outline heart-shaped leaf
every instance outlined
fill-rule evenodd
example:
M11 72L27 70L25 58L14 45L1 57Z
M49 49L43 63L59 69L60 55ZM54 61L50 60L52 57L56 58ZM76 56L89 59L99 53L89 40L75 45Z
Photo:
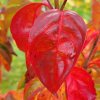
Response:
M80 68L74 67L69 75L67 76L66 81L66 87L67 99L70 100L75 100L73 99L78 100L96 100L96 92L94 87L94 83L91 76L90 77L89 73L87 73L84 69Z
M75 63L79 55L85 38L86 30L86 26L82 18L76 13L72 11L61 11L57 10L53 9L55 10L51 10L41 15L36 19L32 28L30 32L29 41L29 49L27 53L27 59L29 64L30 62L30 66L32 66L33 70L42 82L49 90L50 91L55 94L68 74Z
M41 7L46 4L40 3L32 3L30 4L29 4L24 7L17 12L13 18L11 24L11 28L10 26L12 34L12 35L14 39L15 40L17 45L19 48L20 49L23 51L26 51L27 49L28 42L29 32L31 28L34 23L35 19L40 15L41 11Z

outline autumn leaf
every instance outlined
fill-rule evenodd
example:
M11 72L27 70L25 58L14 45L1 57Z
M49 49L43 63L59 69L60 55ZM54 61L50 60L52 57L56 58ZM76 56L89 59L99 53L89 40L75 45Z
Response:
M12 33L13 38L15 39L16 43L20 50L21 49L22 51L26 51L28 47L27 48L28 44L28 41L29 33L33 24L34 24L35 19L40 15L41 11L41 7L46 4L40 3L32 3L30 4L29 4L25 6L16 13L12 20L10 28Z
M92 26L96 29L100 31L100 0L92 0L92 24L93 22Z
M87 47L90 42L95 40L98 35L99 37L99 31L96 30L92 28L88 29L87 31L85 40L82 50L85 49L86 45Z
M31 95L33 98L33 96L43 89L44 89L44 87L40 81L39 82L38 78L34 78L33 80L29 80L31 81L29 82L25 85L24 94L24 99L26 100L30 100L32 99L28 99L31 98Z
M11 55L8 49L4 44L0 44L0 60L6 69L7 70L9 71L10 70L10 66L12 59Z
M89 67L93 67L93 65L95 65L100 68L100 58L96 58L96 59L91 60L88 65Z
M17 91L11 90L5 94L0 94L0 100L24 100L23 97L24 94L23 91Z
M29 51L28 49L26 58L29 66L29 62L31 67L32 65L32 71L38 76L41 81L46 87L50 91L55 94L63 82L66 76L67 75L68 75L71 69L75 63L80 53L85 37L86 31L86 27L84 22L80 16L76 13L72 11L60 11L56 9L55 9L48 11L41 15L36 19L32 28L30 32L29 41Z
M24 94L24 100L66 100L65 87L64 83L59 90L58 92L58 96L57 97L48 91L42 84L39 80L39 79L35 77L35 78L30 81L29 80L29 84L28 82L25 87L24 92L25 96Z
M75 100L73 99L80 100L96 100L96 91L94 87L94 83L91 76L90 77L89 73L87 73L84 69L76 67L74 67L69 75L66 79L66 91L67 99L70 100Z

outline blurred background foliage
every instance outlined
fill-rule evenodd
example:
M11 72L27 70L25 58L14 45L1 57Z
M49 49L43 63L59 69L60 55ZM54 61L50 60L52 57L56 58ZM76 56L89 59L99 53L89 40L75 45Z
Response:
M12 39L11 43L14 50L17 55L18 56L13 56L12 62L11 65L11 69L8 73L4 68L4 67L0 67L0 69L2 68L2 79L1 83L3 84L0 84L0 91L1 93L5 93L9 91L10 90L15 90L17 87L18 83L21 78L25 73L26 69L24 53L19 50L16 46L15 42ZM75 12L79 13L79 15L83 17L86 23L88 23L91 19L91 0L68 0L68 4L67 2L66 7L65 9L77 11ZM7 17L6 15L5 20L6 18L8 22L12 20L11 19L14 14L18 9L24 5L29 3L30 2L40 2L40 0L29 0L31 1L25 0L0 0L0 12L2 8L4 8L6 12ZM11 35L9 27L8 26L7 32L7 36L11 37ZM60 0L60 4L61 6L61 1L63 0ZM50 1L53 3L53 0ZM5 27L7 24L9 23L5 24Z

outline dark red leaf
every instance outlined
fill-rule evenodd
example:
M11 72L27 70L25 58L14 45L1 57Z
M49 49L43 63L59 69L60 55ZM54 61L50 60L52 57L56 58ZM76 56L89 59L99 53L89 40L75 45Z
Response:
M36 76L35 75L33 71L31 70L33 70L31 66L28 66L27 69L27 71L25 75L26 79L25 80L27 84L31 79L32 79Z
M30 32L29 41L29 50L27 53L27 59L28 65L32 66L33 70L35 73L46 87L48 88L48 90L55 94L61 85L65 78L68 74L72 67L75 63L79 55L85 38L86 30L86 26L84 22L80 16L76 13L71 11L63 11L55 10L51 10L41 15L36 19L34 24Z
M84 69L80 68L74 67L69 75L67 76L66 81L66 91L68 100L96 100L96 92L94 87L94 83L91 76L90 77L89 73L87 73Z
M10 28L11 28L12 35L15 40L17 45L19 48L20 49L24 51L28 50L27 49L28 42L27 44L28 40L29 34L29 32L31 28L34 23L35 19L40 15L41 11L41 7L46 4L40 3L32 3L28 5L27 5L18 11L14 17L13 17Z

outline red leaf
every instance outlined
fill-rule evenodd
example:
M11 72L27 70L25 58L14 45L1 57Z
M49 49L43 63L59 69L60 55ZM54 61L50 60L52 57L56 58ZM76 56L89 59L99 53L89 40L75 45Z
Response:
M28 5L27 5L18 11L14 17L13 18L11 24L11 28L10 26L12 34L12 35L15 40L17 45L19 48L20 49L24 51L28 50L27 49L28 42L29 32L31 28L34 23L35 19L40 15L41 9L42 6L46 4L40 3L32 3Z
M36 19L31 31L31 33L29 37L29 43L30 43L29 47L30 47L28 52L27 53L27 59L28 65L32 66L33 70L35 73L46 87L48 88L48 90L55 94L61 85L65 78L68 74L72 67L75 63L80 53L81 48L83 44L86 32L86 27L84 22L80 16L74 12L70 11L63 11L55 10L51 10L41 15Z
M97 31L91 28L92 29L88 29L86 36L86 38L82 49L84 49L91 41L95 40L98 35L99 35L99 31Z
M66 79L66 91L68 99L69 100L75 100L73 99L78 100L96 100L96 92L94 87L94 83L91 76L90 77L89 73L87 73L84 69L80 68L74 67L70 74L69 75Z

